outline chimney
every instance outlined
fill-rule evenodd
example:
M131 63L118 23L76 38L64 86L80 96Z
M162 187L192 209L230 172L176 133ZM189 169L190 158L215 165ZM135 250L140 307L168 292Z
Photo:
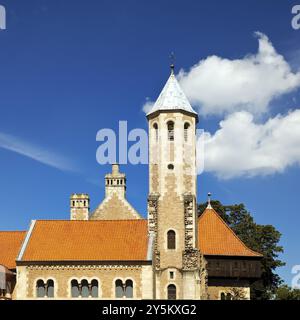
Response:
M126 190L126 178L125 174L121 173L120 173L118 164L113 164L112 167L112 172L108 174L106 174L105 179L105 193L106 197L110 196L114 193L115 193L121 198L125 198Z
M72 194L70 198L70 219L73 220L88 220L89 218L89 208L90 202L89 195L87 194Z

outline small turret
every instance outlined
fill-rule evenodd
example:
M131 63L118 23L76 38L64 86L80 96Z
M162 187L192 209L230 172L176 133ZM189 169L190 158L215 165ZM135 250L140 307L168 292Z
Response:
M107 197L115 193L121 198L125 198L126 188L126 178L125 174L119 172L119 165L117 164L113 164L112 167L112 172L108 174L106 174L105 179L105 189L106 197Z
M89 218L89 210L90 202L89 195L87 194L72 194L70 198L70 208L71 214L70 219L73 220L88 220Z

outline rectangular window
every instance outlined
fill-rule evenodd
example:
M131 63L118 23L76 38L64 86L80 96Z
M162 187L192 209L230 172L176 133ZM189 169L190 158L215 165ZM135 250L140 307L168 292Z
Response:
M185 142L188 142L188 129L184 129L184 138Z

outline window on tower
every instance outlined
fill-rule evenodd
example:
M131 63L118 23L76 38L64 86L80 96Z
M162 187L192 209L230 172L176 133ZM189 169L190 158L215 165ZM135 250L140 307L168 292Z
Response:
M170 284L167 289L168 291L168 300L176 300L176 286L172 284Z
M172 164L168 164L168 168L169 170L173 170L174 169L174 165Z
M153 127L155 135L155 140L157 143L158 139L158 127L157 123L154 123Z
M174 141L174 123L173 121L169 121L167 124L168 132L168 140L170 141Z
M167 234L167 248L172 250L176 249L176 235L175 231L171 230L169 230Z
M184 126L184 141L187 142L188 142L189 130L190 125L189 123L185 123Z

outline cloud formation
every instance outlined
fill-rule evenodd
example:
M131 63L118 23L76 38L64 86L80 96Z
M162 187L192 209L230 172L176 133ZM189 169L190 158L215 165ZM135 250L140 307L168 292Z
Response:
M154 104L154 102L149 100L148 98L147 100L143 106L143 108L142 108L145 113L147 114L152 108Z
M193 106L198 107L200 115L222 115L242 110L246 110L256 115L267 112L270 102L275 98L288 93L300 87L300 72L294 74L289 65L282 55L278 54L266 35L257 32L259 46L257 54L247 55L244 58L232 60L216 56L210 56L195 65L187 72L183 70L179 71L178 79L183 89Z
M262 124L255 123L253 115L246 111L236 112L230 115L224 120L220 122L220 129L215 132L215 134L206 133L204 140L205 141L204 158L204 170L207 172L212 172L220 178L225 179L244 176L249 177L260 175L266 175L276 173L281 173L290 166L295 165L300 165L300 110L298 109L283 115L278 115ZM199 153L199 157L204 155Z
M34 145L23 140L8 134L2 133L0 131L0 148L6 149L27 157L44 164L58 169L64 171L76 171L74 164L72 163L64 157L53 152L51 152L39 146Z

